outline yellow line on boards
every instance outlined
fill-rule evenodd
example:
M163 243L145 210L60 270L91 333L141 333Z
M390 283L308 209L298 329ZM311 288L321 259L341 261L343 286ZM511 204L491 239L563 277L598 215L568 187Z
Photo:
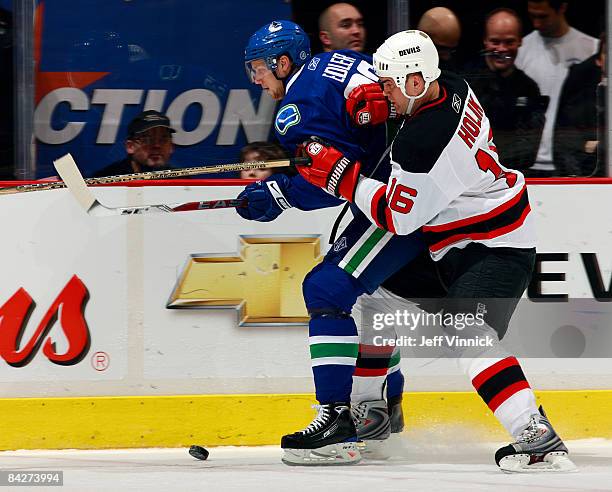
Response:
M195 443L207 446L234 445L261 445L278 444L282 435L304 428L315 417L310 405L315 403L313 394L242 394L232 395L123 396L58 398L0 398L2 426L0 433L0 450L25 449L86 449L148 447L183 447ZM416 392L405 394L403 403L407 436L414 432L431 433L433 441L441 429L462 428L484 440L506 442L510 438L475 392ZM579 390L575 391L541 391L536 393L557 431L565 439L591 438L595 437L612 438L612 390Z

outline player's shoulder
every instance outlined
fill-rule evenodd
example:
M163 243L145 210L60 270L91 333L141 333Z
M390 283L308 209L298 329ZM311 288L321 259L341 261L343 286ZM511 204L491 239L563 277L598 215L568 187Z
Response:
M299 131L303 123L330 117L337 122L339 118L343 118L346 86L353 78L357 69L363 61L370 63L372 58L368 55L350 50L339 50L316 54L291 77L286 86L286 94L277 113L275 121L275 128L278 134L285 135L288 131L292 133ZM359 69L364 72L373 68L369 65Z
M453 132L457 127L463 111L463 107L467 104L470 92L469 86L465 79L453 72L447 71L443 71L438 80L440 91L437 99L427 104L419 109L421 121L421 126L426 133L436 129L441 132Z
M296 75L287 83L287 100L298 99L307 104L311 101L315 104L323 102L327 106L335 106L335 100L345 100L344 92L346 86L357 72L365 73L372 72L371 59L369 55L349 50L338 50L318 54L312 57L308 64L304 65ZM361 65L365 62L366 66Z
M365 70L360 66L364 61L369 66L365 69L372 67L372 57L366 54L350 50L337 50L329 52L321 53L312 57L307 67L307 71L313 72L313 76L318 78L321 84L326 85L339 86L344 85L353 73L357 70Z
M311 58L311 62L315 65L322 63L326 64L333 60L335 61L340 60L352 59L357 60L364 60L367 62L372 63L372 56L368 54L351 50L342 49L344 50L335 50L327 52L322 52L315 55Z
M450 91L457 93L462 96L468 93L468 84L466 80L460 75L456 73L451 71L443 70L439 78L438 79L440 83Z
M440 89L438 97L418 109L413 115L404 122L393 143L393 157L403 168L412 172L428 172L438 160L455 135L464 111L464 107L468 104L471 92L467 83L463 78L451 72L443 71L438 80Z

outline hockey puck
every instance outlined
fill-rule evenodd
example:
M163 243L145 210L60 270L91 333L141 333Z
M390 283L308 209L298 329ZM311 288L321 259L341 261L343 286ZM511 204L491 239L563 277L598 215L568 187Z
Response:
M196 445L192 445L189 449L189 454L195 458L201 460L205 460L208 458L209 454L208 450L207 450L203 447Z

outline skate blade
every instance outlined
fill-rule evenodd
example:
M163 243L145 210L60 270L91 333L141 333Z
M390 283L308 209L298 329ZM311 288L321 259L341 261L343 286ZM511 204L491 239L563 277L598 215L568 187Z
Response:
M399 434L391 434L389 438L383 439L361 440L358 444L358 448L363 458L370 460L387 460L398 453L401 447L401 439Z
M577 467L569 458L565 452L560 451L558 452L550 452L540 461L530 464L532 458L527 454L520 454L503 457L500 461L499 466L505 473L527 473L550 472L573 472L577 471Z
M347 443L341 443L324 446L316 449L291 449L287 448L283 449L282 463L291 466L322 466L345 465L350 465L358 463L362 458L356 442L349 442Z
M390 459L391 455L388 450L386 440L365 440L359 442L357 446L362 456L362 458L370 460L385 460Z

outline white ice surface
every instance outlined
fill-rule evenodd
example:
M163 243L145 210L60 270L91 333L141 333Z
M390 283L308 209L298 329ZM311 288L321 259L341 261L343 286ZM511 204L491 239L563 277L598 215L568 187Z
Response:
M189 456L186 449L146 449L82 451L74 450L52 451L14 451L0 452L0 470L64 470L64 486L55 488L59 491L134 490L149 492L182 490L189 491L282 491L337 492L342 491L365 492L434 490L438 492L451 491L593 491L612 490L612 441L595 439L567 442L572 458L580 470L574 473L503 474L493 462L493 454L498 445L469 443L451 445L419 444L404 439L402 456L388 461L365 461L353 466L319 467L287 467L280 462L280 450L276 447L229 447L209 448L210 456L207 461L199 461ZM15 490L43 490L21 486Z

